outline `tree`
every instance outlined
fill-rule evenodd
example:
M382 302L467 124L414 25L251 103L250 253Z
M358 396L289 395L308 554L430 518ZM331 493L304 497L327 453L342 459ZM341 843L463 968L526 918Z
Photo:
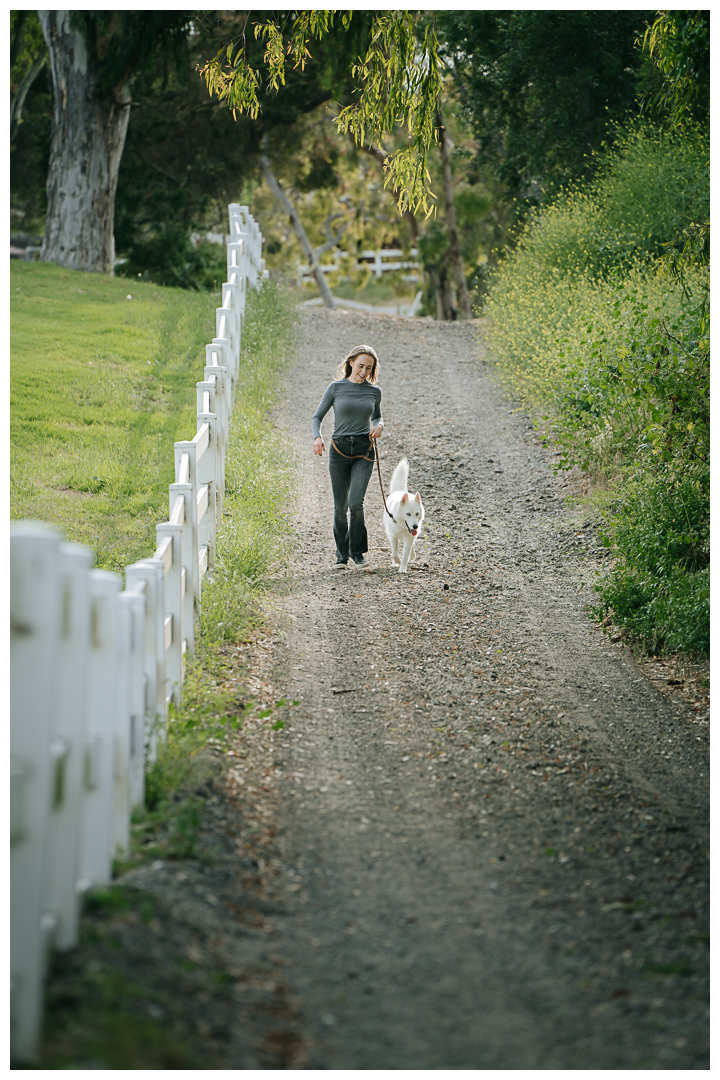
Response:
M442 12L437 16L442 56L452 72L454 86L478 139L480 159L491 163L499 179L514 196L538 203L543 194L587 173L592 149L598 149L606 137L609 121L623 121L636 108L637 78L643 62L634 42L652 18L653 12L619 10L476 10Z
M427 157L436 138L435 111L442 87L441 68L434 19L416 21L410 11L374 12L366 54L352 65L351 74L363 85L356 100L342 108L336 119L339 132L350 133L358 146L366 142L379 144L384 136L401 126L408 132L408 144L388 155L385 162L386 184L398 193L399 210L431 212ZM265 42L264 58L270 89L277 90L286 83L288 56L302 72L311 57L310 42L320 42L334 32L336 11L299 11L282 23L273 19L254 25L255 38ZM245 35L226 44L201 70L209 90L228 105L234 116L246 114L255 119L259 115L259 72L250 62ZM351 29L354 12L344 11L339 20L343 33Z
M326 140L312 137L305 120L332 100L347 101L353 89L349 71L357 52L366 49L370 19L361 13L346 33L319 42L304 70L289 70L285 83L275 92L269 87L262 43L249 34L247 44L249 61L259 74L259 113L254 120L247 113L235 119L223 102L211 97L195 70L226 41L241 37L248 17L244 12L205 12L194 17L183 61L168 70L161 53L133 82L134 106L118 181L115 225L117 252L125 258L118 271L136 278L138 274L163 284L194 288L213 287L225 269L222 253L216 245L199 242L190 233L221 227L229 201L248 202L263 176L261 156L264 151L273 163L273 171L292 200L296 183L304 191L337 183Z
M126 136L131 101L130 86L133 75L149 60L157 48L175 51L184 39L189 21L188 13L117 11L40 11L39 15L48 50L53 89L53 128L48 180L48 206L42 258L69 268L112 273L114 264L114 207L118 173Z
M705 125L709 122L710 101L710 10L696 11L663 11L645 33L642 43L643 51L649 58L655 79L648 79L650 85L644 88L643 105L655 118L659 116L673 128L678 128L690 120Z
M438 101L437 111L438 127L443 170L443 189L445 205L445 217L448 234L450 254L459 298L458 315L461 320L472 319L472 312L465 274L457 227L450 155L449 137L445 127L441 105Z

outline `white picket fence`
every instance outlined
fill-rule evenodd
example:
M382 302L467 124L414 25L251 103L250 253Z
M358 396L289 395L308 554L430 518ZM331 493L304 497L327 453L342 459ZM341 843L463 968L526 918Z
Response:
M377 279L381 278L383 273L400 270L409 270L416 271L421 269L421 264L417 261L418 249L410 249L410 261L404 260L404 253L402 249L380 249L378 250L366 250L359 253L355 260L355 268L371 268L374 275ZM299 264L297 272L297 285L301 288L303 281L313 277L313 270L306 264ZM346 262L336 261L329 264L321 264L320 269L325 274L345 269L346 273L349 268ZM339 249L336 254L337 259L345 261L348 257L348 252Z
M11 1049L14 1060L31 1062L37 1058L42 1014L43 982L50 948L68 949L76 944L82 895L90 888L110 883L113 857L127 850L131 810L143 802L145 761L155 759L158 741L165 738L168 702L180 699L185 658L193 655L196 619L205 573L213 564L224 493L225 454L238 368L247 287L257 288L265 275L261 231L246 206L229 205L230 241L227 245L227 280L221 287L222 306L216 309L216 335L206 349L203 380L197 383L197 432L192 440L175 443L175 481L169 488L169 520L157 525L157 546L153 556L126 567L124 591L120 575L92 568L95 556L87 547L67 542L47 524L26 521L13 524L11 535Z

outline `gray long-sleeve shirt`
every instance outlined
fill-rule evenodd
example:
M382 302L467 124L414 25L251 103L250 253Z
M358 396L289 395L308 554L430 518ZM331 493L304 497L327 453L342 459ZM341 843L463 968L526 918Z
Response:
M366 382L355 383L346 378L331 382L312 418L312 432L316 439L321 433L321 422L332 406L334 413L334 437L368 434L372 427L382 424L381 407L382 392L378 386Z

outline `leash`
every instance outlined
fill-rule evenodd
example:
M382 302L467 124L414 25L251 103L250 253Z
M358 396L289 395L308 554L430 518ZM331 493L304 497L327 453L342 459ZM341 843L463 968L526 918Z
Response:
M394 523L397 524L396 520L389 510L387 504L382 481L379 457L379 450L377 444L377 440L369 436L370 445L368 449L374 449L378 476L385 511ZM342 453L336 445L333 439L331 439L331 444L337 453L341 456L347 459L360 459L367 460L372 462L374 460L366 455L346 455Z
M374 442L375 455L377 466L378 477L385 511L391 518L396 525L397 523L394 517L388 509L382 482L380 467L379 452L377 441L371 438L371 442Z

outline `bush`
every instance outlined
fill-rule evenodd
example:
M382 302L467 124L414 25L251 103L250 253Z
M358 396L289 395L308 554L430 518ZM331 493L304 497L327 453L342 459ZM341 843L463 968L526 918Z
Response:
M602 601L596 612L601 615L611 612L615 625L628 629L651 652L681 650L698 657L709 657L709 489L683 475L673 484L669 481L668 470L644 476L630 486L616 511L606 540L621 558L619 566L596 586Z
M708 276L701 260L684 264L682 281L670 274L667 261L658 257L666 246L694 236L708 212L707 146L696 129L670 136L638 127L618 140L588 187L564 193L530 220L516 248L498 268L487 308L494 356L514 392L543 415L547 436L561 447L560 468L577 464L596 478L604 476L616 493L606 540L618 557L614 571L598 585L604 610L652 649L683 650L704 656L708 646L709 476L709 338L707 314Z

